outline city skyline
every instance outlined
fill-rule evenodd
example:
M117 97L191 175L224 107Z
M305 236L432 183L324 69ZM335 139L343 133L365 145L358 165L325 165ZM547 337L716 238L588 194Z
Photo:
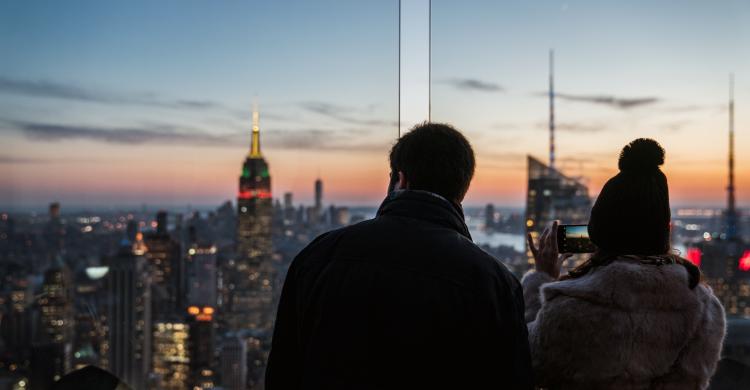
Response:
M95 207L153 205L217 205L234 197L238 159L250 144L251 102L258 99L264 136L264 152L272 164L273 194L294 193L297 200L311 205L317 176L325 181L327 202L343 205L374 205L384 198L387 182L387 151L397 135L397 4L323 2L315 4L224 4L214 8L197 3L115 6L94 6L2 4L0 50L16 54L0 65L0 131L7 147L0 151L0 175L11 184L0 189L0 207L42 209L50 201ZM725 205L728 73L736 72L736 140L738 152L750 145L746 124L750 103L750 54L740 48L749 41L750 31L742 22L750 15L750 5L729 1L718 6L694 2L648 6L644 3L621 5L582 2L498 5L477 2L473 8L433 0L432 21L432 120L450 122L466 132L476 149L478 171L465 203L475 207L489 202L519 208L524 202L526 154L545 159L547 152L547 51L556 49L557 165L567 174L588 176L592 196L616 170L616 154L625 143L640 136L652 136L664 145L673 206L721 206ZM741 208L750 206L750 165L737 154L737 204Z
M706 283L722 304L711 309L727 320L714 333L727 333L711 388L736 380L750 365L750 163L743 153L750 145L750 14L748 0L678 0L497 2L489 0L210 2L199 0L133 1L115 4L76 0L66 2L0 3L0 161L0 387L47 388L104 369L132 388L184 389L188 388L263 389L268 361L270 386L313 380L346 356L400 372L413 371L413 359L392 358L399 348L431 344L424 325L449 333L466 317L466 302L479 300L482 310L504 310L503 298L484 305L483 294L496 295L497 280L527 279L531 269L546 270L533 245L555 220L586 232L594 201L622 158L627 169L610 205L641 215L630 230L653 231L659 245L629 245L597 236L579 248L594 255L579 254L544 272L553 279L584 263L615 266L620 251L628 266L658 267L679 294ZM477 170L461 211L420 192L387 195L390 147L413 123L428 114L431 121L453 124L473 143ZM427 373L437 367L482 374L489 350L438 347L446 355L417 368ZM632 139L654 138L664 146L672 212L648 220L643 210L661 210L666 193L649 166L664 158L655 146ZM468 167L464 152L449 157L442 146L425 155L423 138L404 143L403 170L413 169L410 152ZM304 356L323 358L286 382L287 368L300 366L297 346L305 344ZM424 286L451 289L447 306L420 292ZM466 169L440 165L432 174L444 174L453 188ZM442 142L463 143L441 129L419 129ZM494 333L481 320L498 317L487 311L467 330ZM452 363L451 356L467 356L479 352L478 366ZM635 309L663 306L646 293ZM643 184L657 195L644 207ZM365 319L365 343L358 342L360 319ZM389 323L385 334L366 324ZM516 365L518 358L502 359L496 363ZM597 276L579 267L581 279ZM465 288L478 281L493 288ZM364 370L348 378L372 378ZM513 307L524 307L515 292ZM700 375L715 373L711 364Z

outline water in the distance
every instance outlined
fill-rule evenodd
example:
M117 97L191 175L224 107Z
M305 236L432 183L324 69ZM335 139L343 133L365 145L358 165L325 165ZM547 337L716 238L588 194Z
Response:
M524 236L520 234L516 234L486 231L482 219L468 216L467 215L466 222L474 242L478 245L484 245L486 244L493 247L500 246L510 246L519 252L525 252L525 245Z

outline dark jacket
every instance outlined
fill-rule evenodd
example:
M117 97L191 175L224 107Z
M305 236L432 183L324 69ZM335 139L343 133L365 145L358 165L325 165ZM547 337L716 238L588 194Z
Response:
M376 218L321 235L292 261L282 292L266 374L266 389L379 389L408 388L502 389L531 388L532 380L522 292L519 282L503 265L472 242L460 207L434 194L420 191L395 191L381 206Z

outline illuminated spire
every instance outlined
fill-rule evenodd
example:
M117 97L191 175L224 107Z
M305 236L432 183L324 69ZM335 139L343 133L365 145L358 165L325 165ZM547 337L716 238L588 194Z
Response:
M257 103L253 103L252 122L252 135L250 151L249 157L253 158L261 158L260 138L259 117L259 113L257 107Z
M729 156L728 163L729 167L727 193L728 191L727 218L727 239L735 239L738 234L738 225L735 201L734 159L734 75L730 73L729 98Z
M555 145L554 132L555 128L554 105L554 50L550 48L549 55L549 107L550 111L549 124L549 166L554 169L555 163Z

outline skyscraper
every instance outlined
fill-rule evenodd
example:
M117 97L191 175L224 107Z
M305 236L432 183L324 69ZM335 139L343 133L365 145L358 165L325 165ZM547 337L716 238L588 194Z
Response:
M315 182L315 208L318 210L322 210L323 188L323 183L321 178L317 178Z
M316 227L320 225L324 222L324 211L322 203L323 197L323 183L321 178L317 178L314 183L314 204L306 209L306 221L309 227Z
M565 224L585 224L588 220L591 204L587 186L577 179L565 175L554 167L556 157L554 132L555 128L554 101L554 52L550 50L549 93L549 141L549 164L548 166L532 156L527 157L528 179L526 210L526 232L531 234L533 238L537 239L546 226L547 228L553 220L559 220ZM527 256L529 265L533 264L533 257L527 247Z
M190 378L189 325L181 321L160 321L154 323L153 342L153 367L154 387L159 389L178 390L187 389Z
M34 292L33 285L28 275L23 272L8 273L0 276L0 291L4 296L0 301L6 307L0 308L2 319L0 323L0 335L2 339L1 343L5 348L5 354L0 360L9 365L22 366L24 362L29 361L34 328L32 324L34 311L32 307Z
M484 229L488 231L492 231L495 227L496 223L495 216L495 209L493 204L491 203L490 203L486 205L485 210L485 224Z
M252 138L249 152L242 167L242 173L239 179L237 234L237 257L231 269L224 273L228 278L227 285L230 291L225 312L225 321L231 329L254 328L271 328L273 316L273 299L274 269L272 265L272 231L273 209L271 190L271 179L268 165L261 152L259 118L257 108L253 112Z
M214 317L215 309L211 306L197 307L199 306L189 306L187 310L188 314L187 323L189 326L189 342L190 377L189 382L190 388L196 389L211 388L215 386L216 375L215 374L215 342Z
M57 379L72 369L72 349L74 325L74 303L72 279L71 273L67 266L58 258L55 264L45 272L42 290L38 303L40 311L40 320L41 334L34 344L43 345L49 345L48 351L55 351L45 358L53 362L54 370L53 379Z
M75 339L73 351L73 369L79 369L89 365L99 365L101 361L101 354L104 343L104 328L102 324L100 313L104 308L105 300L107 296L104 284L106 280L105 276L109 271L107 267L95 266L79 270L75 276Z
M34 265L37 269L42 270L46 269L50 265L54 263L57 258L64 255L65 245L66 227L65 222L61 217L60 211L61 207L59 202L54 202L49 205L49 220L45 226L43 233L47 254L46 258L42 259L38 259Z
M186 265L186 276L187 280L186 303L189 306L208 306L215 307L217 304L217 249L214 245L209 246L194 244L187 250Z
M291 192L285 192L283 196L284 201L283 205L285 209L292 209L294 208L293 203L293 193Z
M143 240L146 248L145 256L151 270L151 279L152 319L165 320L170 318L175 314L183 310L184 280L185 271L182 260L180 244L170 236L167 227L167 212L159 211L156 218L156 231L146 234Z
M247 387L250 389L261 389L265 388L265 370L270 348L271 336L272 330L268 329L255 329L242 332L243 338L247 346Z
M526 207L526 231L531 234L533 238L537 239L541 232L555 220L559 220L565 224L583 224L587 223L591 207L591 200L588 193L588 188L582 183L575 179L566 176L557 170L545 165L533 157L529 155L527 160L528 170L528 183ZM533 264L533 257L529 255L529 264Z
M295 222L295 209L293 203L293 193L289 192L285 192L283 197L284 201L283 203L284 213L284 220L285 224L291 224Z
M223 341L220 354L221 376L222 387L231 390L245 390L247 379L247 345L244 339L238 335L231 333L226 335Z
M108 262L109 271L106 276L106 283L108 295L106 325L107 323L107 345L105 349L107 358L103 365L133 388L145 388L147 377L151 367L152 325L149 267L140 243L142 234L138 232L135 244L125 239L121 244L118 254Z

